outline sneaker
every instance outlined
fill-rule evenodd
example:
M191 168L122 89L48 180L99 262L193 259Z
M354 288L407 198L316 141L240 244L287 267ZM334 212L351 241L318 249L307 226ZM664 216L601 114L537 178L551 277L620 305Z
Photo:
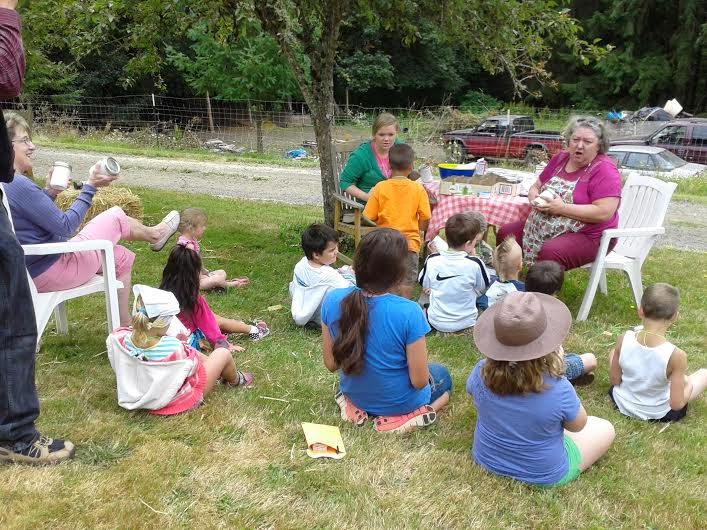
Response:
M255 325L258 330L257 332L249 333L249 339L255 342L260 340L264 338L270 334L270 331L268 327L265 322L260 321L255 323Z
M376 418L374 423L376 431L381 432L405 433L410 431L416 427L424 427L432 424L436 419L436 413L430 405L425 405L410 413L396 416L380 416Z
M252 387L254 381L254 377L251 373L247 372L237 371L237 381L233 382L229 382L224 380L221 380L223 384L224 384L230 387L242 387L247 389Z
M39 434L32 443L26 445L16 444L11 448L0 446L0 462L39 465L56 464L73 458L75 451L75 447L71 442L57 439L52 439Z
M356 424L357 426L361 426L368 420L368 414L364 411L356 406L339 390L335 395L335 400L340 409L341 416L342 420Z
M156 242L149 245L152 251L161 251L169 239L177 232L180 222L180 216L179 212L173 210L166 215L161 222L167 225L168 229L161 239Z
M584 374L579 377L569 381L575 386L585 386L589 385L595 380L595 375L592 371L588 373Z

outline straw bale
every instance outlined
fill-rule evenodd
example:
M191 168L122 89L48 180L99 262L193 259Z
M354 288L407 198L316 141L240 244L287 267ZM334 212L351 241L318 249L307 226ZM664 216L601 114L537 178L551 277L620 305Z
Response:
M87 213L81 226L82 227L96 216L114 206L120 206L127 215L140 221L142 221L144 211L141 199L128 188L110 187L103 187L98 190L93 199L92 204ZM79 190L68 189L59 194L55 201L57 206L62 210L68 209L78 196L80 192Z

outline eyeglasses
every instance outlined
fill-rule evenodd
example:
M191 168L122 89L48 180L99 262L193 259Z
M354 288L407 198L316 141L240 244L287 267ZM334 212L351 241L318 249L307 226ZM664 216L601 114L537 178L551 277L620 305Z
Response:
M30 137L26 136L24 137L16 140L12 140L12 143L22 143L28 146L33 143Z

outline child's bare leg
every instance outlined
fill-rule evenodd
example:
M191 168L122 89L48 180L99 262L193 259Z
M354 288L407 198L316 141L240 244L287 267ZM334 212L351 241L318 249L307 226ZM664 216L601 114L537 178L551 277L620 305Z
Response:
M580 469L583 472L596 462L599 458L605 454L613 442L615 435L615 431L613 425L607 420L592 416L588 416L586 426L580 432L572 432L565 430L564 434L570 437L578 447L581 457Z
M584 374L589 373L594 371L598 368L598 363L597 359L595 355L591 353L580 354L584 367Z
M435 412L437 412L449 403L450 397L450 393L447 391L434 401L430 403L430 407L431 406Z
M687 401L690 402L696 400L707 388L707 369L700 369L687 377L685 388ZM688 387L690 388L688 393Z
M243 322L238 320L225 318L215 314L216 321L220 329L224 334L235 333L250 333L252 326L248 325Z
M132 321L129 299L132 290L131 275L131 271L130 271L117 279L123 283L123 288L117 290L118 298L119 311L120 325L124 327L130 326Z
M205 395L211 391L218 380L222 378L228 382L233 383L237 382L237 376L235 363L231 354L226 348L217 348L208 356L201 354L200 355L205 367L207 376L206 383L204 390Z
M200 290L209 290L217 288L226 288L226 275L225 271L221 270L211 271L208 275L204 275L200 276Z

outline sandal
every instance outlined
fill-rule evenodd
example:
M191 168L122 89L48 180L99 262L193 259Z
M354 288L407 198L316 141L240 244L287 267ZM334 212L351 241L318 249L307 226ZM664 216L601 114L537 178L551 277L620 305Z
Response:
M416 427L424 427L430 425L436 421L436 413L430 405L425 405L410 413L396 416L379 416L375 419L374 424L376 431L381 432L405 433L410 431Z
M356 406L339 390L335 395L335 400L340 409L342 420L353 423L358 426L362 426L368 418L368 414L364 411Z
M240 387L249 388L253 385L254 379L252 373L247 372L237 371L237 381L233 382L226 381L222 379L222 381L226 386L233 387Z

